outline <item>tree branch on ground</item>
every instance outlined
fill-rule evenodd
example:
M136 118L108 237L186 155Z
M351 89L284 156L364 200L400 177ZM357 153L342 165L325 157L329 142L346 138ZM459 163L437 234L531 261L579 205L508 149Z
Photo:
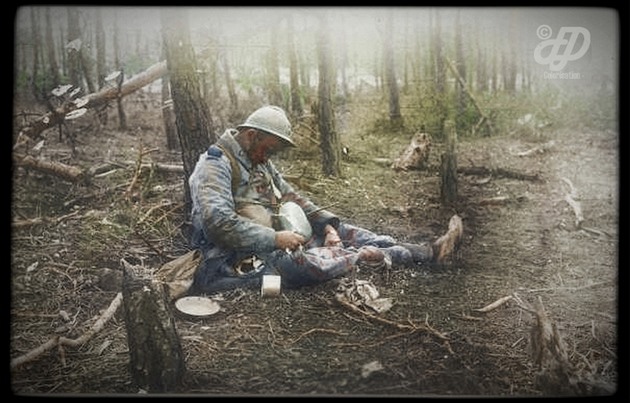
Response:
M119 292L106 310L90 329L81 336L75 339L71 339L60 336L54 336L45 343L23 355L12 359L9 368L14 369L26 363L33 361L47 351L57 347L60 349L60 354L64 354L63 346L77 347L83 345L102 329L107 322L114 314L122 302L122 293Z
M41 139L44 131L62 123L68 114L80 108L89 109L103 105L110 101L126 96L160 78L167 73L166 61L161 61L151 66L146 70L132 77L123 83L120 87L107 87L98 92L92 93L78 99L68 101L54 110L47 113L34 122L21 129L18 135L15 143L13 149L17 149L21 146L26 145Z

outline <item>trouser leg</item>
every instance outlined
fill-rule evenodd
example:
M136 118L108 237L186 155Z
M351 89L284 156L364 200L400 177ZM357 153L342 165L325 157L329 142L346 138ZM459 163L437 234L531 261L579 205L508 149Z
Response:
M311 249L289 253L276 251L265 258L266 264L270 266L270 270L276 270L282 277L282 287L293 288L320 283L328 280L346 275L353 271L357 261L358 252L355 248L347 249L339 247L316 247Z
M391 236L387 235L380 235L366 229L348 224L341 223L338 229L338 232L344 246L351 246L357 248L368 246L373 246L378 248L390 257L392 264L399 265L410 265L431 261L432 255L429 244L409 244L401 243Z

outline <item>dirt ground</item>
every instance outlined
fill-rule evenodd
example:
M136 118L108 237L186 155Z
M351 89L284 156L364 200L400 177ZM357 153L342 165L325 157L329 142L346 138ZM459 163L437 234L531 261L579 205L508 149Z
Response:
M463 218L466 233L452 265L443 268L395 267L388 273L362 268L356 278L371 281L382 296L394 302L390 310L377 314L368 310L356 312L336 300L337 281L297 290L284 290L279 298L261 298L259 290L237 290L212 296L222 306L220 312L206 319L190 319L174 314L186 363L184 383L176 393L219 395L511 396L608 395L625 386L619 384L618 307L619 134L616 129L556 123L542 130L513 129L492 137L461 138L458 145L458 202L448 208L439 204L441 145L435 143L428 169L395 173L387 164L403 149L413 133L396 134L360 128L361 117L374 116L374 105L351 105L343 141L351 150L343 162L343 177L335 179L321 177L314 144L304 122L296 128L300 148L277 163L299 190L348 221L405 241L432 241L447 229L448 220L455 212ZM95 176L91 184L75 184L37 171L14 167L11 214L13 223L44 216L43 222L12 228L11 241L10 390L16 395L143 394L132 382L122 306L97 332L78 345L49 348L14 367L13 363L57 336L77 340L93 326L115 298L121 287L122 259L151 271L187 251L182 210L183 176L150 168L136 171L136 162L182 164L178 153L166 151L158 104L130 96L127 100L129 131L118 131L113 107L107 125L98 125L93 115L69 122L67 129L76 135L75 154L67 138L50 129L39 157L85 168L116 164ZM536 364L536 316L527 309L539 301L566 348L566 362L559 366L568 379L554 378L550 363ZM578 229L575 209L566 201L571 188L585 218ZM508 301L485 313L478 310L504 297Z

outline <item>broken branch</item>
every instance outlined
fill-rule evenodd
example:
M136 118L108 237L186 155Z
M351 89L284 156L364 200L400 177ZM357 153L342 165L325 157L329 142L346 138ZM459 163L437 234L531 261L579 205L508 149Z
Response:
M480 312L486 313L491 311L495 309L513 299L513 295L509 295L504 297L503 297L479 309L475 309L475 311Z
M119 292L106 310L90 329L77 339L70 339L65 337L55 336L53 337L45 343L21 356L15 358L11 360L10 367L12 369L16 368L26 363L34 360L45 352L56 347L69 346L76 347L84 344L103 328L106 323L114 314L122 302L122 293Z

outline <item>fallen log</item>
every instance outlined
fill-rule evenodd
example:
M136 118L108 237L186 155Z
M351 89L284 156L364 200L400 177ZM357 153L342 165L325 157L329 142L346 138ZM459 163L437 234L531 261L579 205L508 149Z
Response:
M13 148L15 149L23 145L33 142L42 138L42 133L46 130L62 123L68 114L80 108L89 109L103 105L112 100L126 96L160 78L167 73L166 61L162 61L153 65L143 72L132 77L123 83L120 87L114 86L105 88L98 92L89 94L79 99L69 101L54 110L49 112L34 122L20 130Z
M89 186L94 178L101 178L113 173L120 168L125 168L133 167L137 163L129 161L121 163L109 163L83 170L76 167L58 162L42 160L28 155L15 154L14 159L15 165L28 169L32 169L50 175L55 176L70 182ZM152 170L156 172L181 174L185 173L182 165L169 164L154 162L149 163L142 163L139 167L135 166L137 173L147 170Z
M29 169L33 169L48 174L59 177L72 183L85 184L90 184L90 176L83 170L79 168L58 162L42 160L28 155L14 155L14 161L17 166L23 167Z

